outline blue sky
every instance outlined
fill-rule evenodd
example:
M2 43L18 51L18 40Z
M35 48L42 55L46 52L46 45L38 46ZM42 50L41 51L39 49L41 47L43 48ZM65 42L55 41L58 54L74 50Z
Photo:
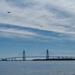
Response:
M6 57L15 56L20 53L24 50L25 50L27 55L38 55L42 53L45 53L42 55L46 55L45 54L46 49L49 49L50 53L50 55L52 55L51 52L55 54L56 55L75 55L75 0L0 0L0 57ZM11 13L8 13L9 12Z

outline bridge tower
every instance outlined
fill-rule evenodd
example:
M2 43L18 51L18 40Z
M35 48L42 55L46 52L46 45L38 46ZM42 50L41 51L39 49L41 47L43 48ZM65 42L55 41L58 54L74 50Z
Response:
M24 62L26 58L25 54L25 50L23 50L23 60Z
M47 48L46 54L46 58L48 61L49 57L49 52Z

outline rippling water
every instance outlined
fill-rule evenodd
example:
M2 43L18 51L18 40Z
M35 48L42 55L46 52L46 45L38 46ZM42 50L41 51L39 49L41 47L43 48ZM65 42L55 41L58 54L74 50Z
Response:
M75 75L75 61L0 61L0 75Z

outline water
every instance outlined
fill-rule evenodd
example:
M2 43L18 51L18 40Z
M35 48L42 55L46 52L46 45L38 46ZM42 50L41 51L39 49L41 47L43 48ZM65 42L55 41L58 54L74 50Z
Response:
M75 61L0 61L0 75L75 75Z

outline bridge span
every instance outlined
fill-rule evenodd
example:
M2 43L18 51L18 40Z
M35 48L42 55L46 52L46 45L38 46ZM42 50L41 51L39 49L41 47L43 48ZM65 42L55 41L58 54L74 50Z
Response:
M38 61L51 60L75 60L75 57L67 56L50 56L49 54L49 50L47 48L46 55L42 56L26 56L25 51L24 49L21 57L12 57L0 58L0 61L28 61L29 60Z

